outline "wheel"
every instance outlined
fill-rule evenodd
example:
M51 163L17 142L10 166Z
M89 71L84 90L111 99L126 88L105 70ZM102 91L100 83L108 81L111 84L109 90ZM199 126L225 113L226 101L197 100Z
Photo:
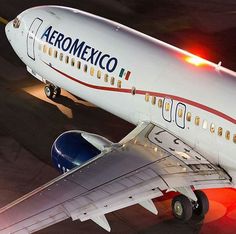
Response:
M59 97L61 94L61 88L57 87L55 87L54 90L54 95L55 97Z
M194 214L196 214L198 216L204 217L207 212L208 212L209 208L209 201L206 195L203 191L199 190L195 190L194 192L198 200L197 201L195 206L194 207Z
M193 210L191 201L185 196L183 195L179 195L175 197L174 197L172 201L172 211L174 216L178 219L183 221L187 221L191 219Z
M52 85L49 84L45 86L44 89L45 95L50 99L52 99L54 94L54 89Z

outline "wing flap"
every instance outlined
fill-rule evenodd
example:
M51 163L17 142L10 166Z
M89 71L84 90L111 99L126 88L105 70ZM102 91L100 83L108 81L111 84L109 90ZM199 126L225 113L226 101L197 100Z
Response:
M143 123L133 131L118 144L115 146L105 150L98 156L80 167L74 169L53 180L5 207L0 210L0 233L30 233L39 230L70 217L74 220L80 219L82 221L90 219L100 224L108 230L108 226L104 221L104 215L110 212L135 204L140 204L150 211L156 212L154 208L149 201L152 199L163 195L163 191L175 188L192 199L196 199L190 189L192 185L196 188L209 187L227 187L231 186L230 178L225 172L205 159L202 155L173 135L165 130L150 123Z
M60 222L70 217L66 214L66 213L61 206L58 206L42 212L38 214L27 219L21 221L11 226L5 228L4 230L0 231L0 233L7 234L26 234L35 232L52 225L56 223ZM1 224L2 222L2 216L1 218ZM11 218L13 217L8 217Z
M95 202L94 201L84 206L80 206L81 202L79 201L84 198L79 197L65 203L64 205L65 207L73 217L74 220L77 219L84 221L100 215L109 213L116 210L136 204L146 200L161 196L163 195L159 188L160 187L166 188L166 186L163 182L161 178L152 179L148 181L142 182L142 183L129 188L127 188L107 198L101 199ZM93 191L96 193L97 190ZM98 189L103 189L102 187Z

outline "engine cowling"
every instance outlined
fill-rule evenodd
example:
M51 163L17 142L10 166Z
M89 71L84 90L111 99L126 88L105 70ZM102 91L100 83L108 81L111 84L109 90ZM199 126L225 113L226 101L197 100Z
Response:
M58 137L54 142L52 146L51 153L51 158L54 166L59 172L63 173L77 166L79 166L101 153L100 147L95 147L93 143L87 138L91 135L92 139L104 139L103 137L93 134L88 133L81 131L73 130L75 131L71 131L65 132Z

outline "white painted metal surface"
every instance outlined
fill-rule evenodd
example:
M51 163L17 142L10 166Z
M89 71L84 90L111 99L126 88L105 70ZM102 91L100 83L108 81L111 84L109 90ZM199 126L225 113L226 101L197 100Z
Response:
M89 219L93 220L107 230L110 230L108 224L105 222L104 215L115 210L127 207L134 204L139 204L157 215L157 211L151 201L151 199L164 195L162 191L173 188L194 200L195 196L190 187L191 185L201 187L207 183L209 188L216 185L219 187L226 187L231 186L228 176L220 169L208 163L211 168L206 167L197 169L192 168L191 164L186 164L184 159L179 158L173 153L168 152L170 147L166 149L158 146L149 140L150 135L157 130L155 125L149 124L141 132L132 139L124 143L125 145L107 153L99 155L96 160L93 159L85 165L70 171L66 173L15 202L5 207L0 210L0 233L14 233L21 230L30 233L39 230L68 218L84 221ZM166 138L167 142L172 142L172 135L168 134ZM204 166L207 161L202 157ZM158 150L154 150L156 146ZM161 130L158 126L158 131Z

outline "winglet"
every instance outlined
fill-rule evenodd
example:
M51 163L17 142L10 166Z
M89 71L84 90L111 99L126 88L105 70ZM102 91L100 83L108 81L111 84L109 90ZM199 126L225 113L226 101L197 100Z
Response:
M156 209L155 205L152 200L147 200L139 203L142 207L146 209L152 213L156 215L158 214L158 210Z
M107 231L110 232L111 230L111 228L105 216L106 215L100 215L102 216L98 216L90 219L93 221L97 224L103 228Z
M194 201L197 201L197 198L195 194L190 186L185 186L187 187L178 187L174 188L175 190L189 198Z

